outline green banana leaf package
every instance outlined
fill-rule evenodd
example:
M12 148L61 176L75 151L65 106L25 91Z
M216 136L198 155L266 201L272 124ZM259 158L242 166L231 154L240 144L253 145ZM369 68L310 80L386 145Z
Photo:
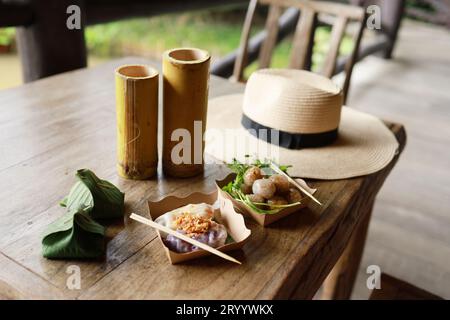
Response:
M44 257L51 259L66 259L97 258L103 256L105 252L105 229L97 220L120 218L123 216L124 208L124 194L115 186L109 182L98 178L90 169L82 169L77 171L76 176L78 180L70 191L68 196L59 204L66 209L66 213L48 226L43 235L42 244L42 253Z

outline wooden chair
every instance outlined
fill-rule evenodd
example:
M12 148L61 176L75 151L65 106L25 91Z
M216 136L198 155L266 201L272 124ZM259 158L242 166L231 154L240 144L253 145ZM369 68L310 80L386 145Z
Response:
M339 48L349 22L355 20L358 24L357 32L353 36L354 46L345 67L345 78L343 86L344 100L347 96L353 67L355 63L365 25L366 16L363 8L351 5L320 1L296 0L251 0L249 5L244 24L238 55L234 67L232 80L243 81L243 71L246 66L248 43L254 15L258 4L269 5L268 14L265 27L267 35L259 53L259 68L266 68L270 67L271 58L277 41L278 31L278 20L284 9L293 7L299 9L301 13L294 36L289 68L311 70L311 59L314 43L314 37L318 14L323 14L334 17L329 50L319 73L329 78L333 77L339 53Z
M381 289L374 289L370 297L370 300L442 300L442 298L410 284L386 274L382 273L381 276Z

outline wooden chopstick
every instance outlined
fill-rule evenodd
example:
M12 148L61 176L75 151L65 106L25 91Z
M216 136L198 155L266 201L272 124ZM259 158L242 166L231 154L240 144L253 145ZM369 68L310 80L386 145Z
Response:
M209 252L222 258L241 265L241 262L226 254L208 245L186 236L171 229L165 226L159 224L134 213L130 214L130 218L137 221L152 227L168 234L170 234L189 243Z
M304 193L318 204L322 206L322 203L317 200L313 195L304 188L296 181L288 175L275 164L274 162L270 161L270 167L279 174L284 175L288 180L290 182L293 184Z

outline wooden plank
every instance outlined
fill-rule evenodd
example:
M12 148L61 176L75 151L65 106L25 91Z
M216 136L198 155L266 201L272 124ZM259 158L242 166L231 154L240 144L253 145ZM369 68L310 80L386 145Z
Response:
M24 268L0 252L0 300L7 299L61 299L65 297L60 290Z
M269 5L275 3L280 6L287 7L295 7L301 9L311 9L311 10L337 16L344 16L349 19L357 20L361 20L364 15L364 9L360 7L355 6L351 6L344 4L327 1L321 1L299 0L260 0L260 3Z
M251 0L248 7L242 32L239 49L238 50L234 67L232 81L241 81L243 76L243 71L247 64L248 56L248 43L254 15L258 1L256 0Z
M363 20L359 25L357 32L353 37L353 47L352 52L345 66L345 78L343 86L344 104L346 104L349 89L354 66L359 59L360 49L359 51L361 41L362 39L366 24L366 16ZM335 66L333 70L335 72Z
M285 11L279 20L279 34L277 38L278 43L295 31L299 14L298 10L294 8L290 8ZM233 74L233 69L238 53L238 48L235 51L231 52L222 58L215 61L211 67L211 73L224 78L230 78ZM247 51L247 58L246 63L247 65L257 60L260 49L265 39L267 34L264 29L260 31L249 40Z
M306 69L305 67L311 52L310 48L312 48L314 43L314 37L315 25L316 13L309 9L304 9L301 13L300 19L299 19L294 37L289 67L296 69Z
M322 67L321 74L329 78L333 76L336 64L336 62L339 52L340 46L347 24L347 18L341 16L337 18L334 26L333 26L330 38L331 38L328 52L325 58L324 63Z
M273 51L275 47L279 27L278 20L281 14L281 8L277 5L270 5L268 16L266 22L266 28L267 36L264 42L260 52L259 59L259 68L266 68L270 67L270 64Z

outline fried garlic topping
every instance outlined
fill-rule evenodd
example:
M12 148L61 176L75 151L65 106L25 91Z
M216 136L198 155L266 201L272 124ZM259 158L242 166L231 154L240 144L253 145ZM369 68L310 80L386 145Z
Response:
M174 223L177 230L182 230L187 236L192 237L199 235L208 231L210 227L212 222L210 218L206 218L199 216L191 214L187 212L182 214L175 218Z

